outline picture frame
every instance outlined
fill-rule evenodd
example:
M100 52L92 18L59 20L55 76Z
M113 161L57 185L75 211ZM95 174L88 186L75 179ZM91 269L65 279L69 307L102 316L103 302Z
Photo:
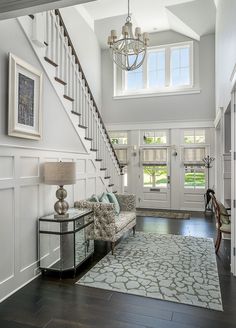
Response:
M9 78L8 111L8 135L16 137L36 140L40 140L42 137L42 93L43 73L26 62L11 53L9 55Z

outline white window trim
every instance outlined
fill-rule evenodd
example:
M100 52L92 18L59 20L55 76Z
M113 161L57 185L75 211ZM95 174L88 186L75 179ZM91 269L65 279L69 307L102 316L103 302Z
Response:
M159 49L165 49L165 54L166 62L165 66L166 76L166 86L161 88L145 88L138 90L130 91L132 90L126 90L126 80L125 76L126 72L122 71L120 74L117 72L117 68L114 63L114 94L113 99L134 98L144 97L165 96L174 95L191 94L200 93L201 91L199 87L195 85L195 81L194 62L194 41L186 41L184 42L175 43L163 45L148 48L147 52L152 52ZM170 54L171 52L171 48L178 47L185 47L187 44L190 48L190 85L176 86L177 87L170 86L171 80L171 70L170 72L171 58ZM147 55L143 64L144 70L143 77L144 85L147 86ZM120 82L117 81L120 77ZM120 84L120 88L118 87Z

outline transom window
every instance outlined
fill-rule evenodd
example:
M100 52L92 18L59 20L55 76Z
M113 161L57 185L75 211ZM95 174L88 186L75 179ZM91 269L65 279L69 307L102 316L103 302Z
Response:
M198 144L205 143L206 141L206 133L205 129L190 129L188 130L184 130L184 143L187 144Z
M162 145L167 144L167 131L163 130L164 131L158 130L159 131L155 130L157 131L144 131L142 136L143 138L143 139L142 143L148 145L148 144L153 145Z
M126 131L122 132L116 131L110 131L109 134L109 136L113 145L127 145L128 143L128 133Z
M123 72L122 84L121 88L124 95L127 94L137 93L174 91L179 89L183 89L193 87L193 44L192 42L185 42L183 43L155 47L148 49L146 58L142 66L136 70L133 71Z

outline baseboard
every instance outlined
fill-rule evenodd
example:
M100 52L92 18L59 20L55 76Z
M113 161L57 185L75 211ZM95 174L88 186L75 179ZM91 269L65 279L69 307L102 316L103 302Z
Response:
M35 276L20 286L5 296L1 299L0 298L0 303L1 303L15 293L24 287L35 279L39 277L41 274L40 272L39 274Z

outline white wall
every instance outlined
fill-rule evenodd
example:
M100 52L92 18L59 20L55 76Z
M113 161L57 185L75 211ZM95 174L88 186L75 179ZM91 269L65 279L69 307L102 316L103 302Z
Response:
M101 50L95 34L91 28L86 22L77 9L73 7L61 9L62 16L68 31L71 39L77 52L81 65L95 100L100 112L102 109L102 96L101 73Z
M202 37L199 46L200 88L202 92L195 94L141 98L123 99L113 99L113 66L109 51L102 51L102 69L103 107L103 111L104 121L109 124L113 123L130 122L151 122L190 121L213 120L215 115L214 84L214 50L214 35L210 34ZM152 45L156 45L184 41L190 39L172 31L168 32L158 33L152 37Z
M76 132L47 76L44 73L43 98L42 110L43 114L43 136L41 141L35 141L7 136L8 84L8 53L12 52L38 69L43 70L27 39L16 19L0 22L0 106L0 206L1 210L0 221L0 301L15 290L36 276L36 269L39 264L37 250L37 218L52 211L55 200L55 187L47 186L42 183L42 164L46 161L75 161L77 165L77 185L67 187L69 204L73 205L74 200L82 199L88 197L93 193L101 193L105 188L100 175L99 164L94 161L95 155L87 153L80 138Z
M236 60L236 21L235 17L236 9L236 0L219 0L218 2L216 22L216 115L219 110L220 106L226 109L231 99L231 94L232 86L231 76L235 68Z

